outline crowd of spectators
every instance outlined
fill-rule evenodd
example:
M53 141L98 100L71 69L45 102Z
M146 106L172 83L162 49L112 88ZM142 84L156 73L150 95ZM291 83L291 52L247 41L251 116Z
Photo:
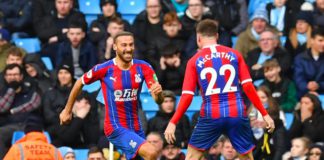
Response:
M145 0L145 9L137 14L134 22L123 19L123 13L118 13L119 0L100 0L99 6L102 12L97 18L91 22L86 20L86 14L79 10L79 0L2 0L0 4L0 159L12 156L20 145L11 145L13 132L28 128L30 119L50 135L53 146L44 143L55 155L56 151L53 147L89 148L93 146L107 146L100 144L103 136L102 126L103 105L96 101L97 91L90 93L83 91L78 97L73 109L73 119L69 125L60 125L58 116L64 107L75 80L81 76L96 64L101 63L114 58L113 37L120 31L131 31L135 37L135 58L142 59L150 63L156 72L166 97L153 118L141 117L148 140L160 149L160 159L185 159L181 149L186 149L195 120L199 117L199 112L192 117L183 116L176 130L177 143L170 145L166 144L161 136L176 108L177 98L181 92L186 63L197 51L195 27L198 22L206 18L215 20L219 26L218 43L238 50L244 57L260 99L277 126L273 134L265 132L265 125L259 113L247 103L256 146L254 153L256 159L281 159L283 155L287 159L323 159L324 137L324 115L323 110L324 98L324 0L270 0L266 1L256 0ZM236 159L237 154L226 137L221 137L206 154L206 159ZM41 43L41 50L33 55L12 43L15 38L38 38ZM36 134L40 139L45 139L37 127L36 132L26 132L27 136L20 144L24 145L31 135ZM90 149L89 156L103 156L102 147ZM41 57L48 57L53 65L54 70L48 70ZM74 152L68 148L61 148L61 155L74 157ZM285 114L293 114L292 126L287 124ZM123 159L122 153L118 156Z

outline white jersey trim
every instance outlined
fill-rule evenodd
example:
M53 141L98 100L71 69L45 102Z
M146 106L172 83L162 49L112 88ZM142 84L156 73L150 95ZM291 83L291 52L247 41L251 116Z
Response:
M252 82L252 79L247 79L245 80L244 80L240 83L243 84L248 82Z
M190 91L182 91L182 94L189 94L194 95L194 92Z
M84 81L84 75L82 75L81 80L83 85L86 85Z

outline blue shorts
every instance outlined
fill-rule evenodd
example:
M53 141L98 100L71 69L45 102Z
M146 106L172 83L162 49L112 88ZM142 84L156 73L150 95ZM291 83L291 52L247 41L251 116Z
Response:
M226 118L215 119L199 118L198 122L193 131L192 136L189 142L189 145L194 148L200 150L206 150L210 148L217 140L223 133L228 136L233 146L239 154L244 154L249 153L255 146L253 142L253 135L248 118L239 117L237 118L226 117Z
M125 128L119 128L115 130L114 130L111 135L107 136L107 139L113 144L115 148L121 149L126 156L126 159L131 159L135 157L136 157L138 151L141 145L145 143L146 142L145 137L145 135L143 131L135 132Z

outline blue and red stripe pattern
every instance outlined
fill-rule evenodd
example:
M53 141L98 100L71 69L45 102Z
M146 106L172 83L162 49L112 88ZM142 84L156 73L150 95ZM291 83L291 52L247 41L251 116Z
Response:
M246 107L243 102L240 87L241 84L252 81L246 65L240 53L233 49L224 46L216 45L212 45L202 49L193 57L189 61L187 65L186 75L183 86L183 94L193 94L196 88L196 84L198 84L203 98L203 103L201 107L200 116L215 119L225 117L246 117ZM193 79L197 79L197 82Z
M116 59L111 60L106 62L95 66L89 71L82 76L82 80L83 84L89 84L96 81L96 80L100 80L104 98L106 110L105 112L104 131L106 136L109 136L112 132L118 128L122 127L136 132L142 130L141 124L137 113L138 113L139 102L138 102L141 89L144 79L148 87L156 81L157 81L154 71L150 65L144 61L135 59L133 59L132 64L129 70L123 70L119 68L116 64Z

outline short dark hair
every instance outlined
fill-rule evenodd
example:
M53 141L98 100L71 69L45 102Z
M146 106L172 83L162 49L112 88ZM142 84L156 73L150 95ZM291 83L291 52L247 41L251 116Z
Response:
M276 67L280 67L278 60L276 58L272 58L267 60L266 60L263 65L263 70L266 71L267 71L271 68Z
M202 35L203 36L209 37L213 37L217 35L218 33L218 25L216 21L214 20L209 19L205 19L205 20L200 21L197 26L196 28L196 32Z
M118 24L119 25L124 25L124 23L122 19L118 17L112 17L109 22L108 25L109 27L109 24L114 23Z
M20 65L13 63L14 64L10 64L6 65L3 71L4 75L6 75L7 70L11 70L17 67L19 70L21 75L22 73L23 75L23 69Z
M134 37L133 33L125 31L123 31L118 33L115 35L115 36L113 40L114 40L114 43L116 43L117 38L123 36L130 36Z
M91 146L93 147L90 147L88 153L88 158L90 154L94 153L98 153L98 152L102 154L103 156L103 152L99 147L95 146Z
M173 43L168 43L170 44L165 45L160 51L161 56L166 57L170 57L181 52L178 46Z
M315 38L316 36L320 36L324 37L324 29L321 27L316 27L312 30L311 37L311 38Z
M10 48L6 50L7 57L8 59L9 55L16 56L23 58L24 56L24 54L21 48L14 46L10 47Z
M81 19L73 19L69 21L68 24L68 28L79 28L84 32L88 31L87 30L87 22L85 20Z
M76 97L76 101L81 101L83 99L87 99L85 100L89 101L90 104L90 97L88 93L88 92L83 91Z

